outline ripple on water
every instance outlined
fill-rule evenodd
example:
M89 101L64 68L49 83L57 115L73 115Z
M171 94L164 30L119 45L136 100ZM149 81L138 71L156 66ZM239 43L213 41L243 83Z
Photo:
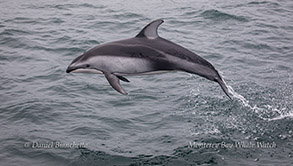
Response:
M205 19L209 19L215 21L229 21L229 20L233 21L248 22L248 19L242 16L238 16L230 14L223 12L213 9L209 10L206 10L199 15Z

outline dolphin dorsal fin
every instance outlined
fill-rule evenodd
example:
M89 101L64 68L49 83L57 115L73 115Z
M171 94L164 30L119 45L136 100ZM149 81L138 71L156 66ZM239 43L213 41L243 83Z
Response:
M164 21L161 19L157 19L159 20L156 20L150 23L143 28L136 37L146 37L150 39L154 39L158 37L159 37L157 31L158 28L160 24L162 24Z

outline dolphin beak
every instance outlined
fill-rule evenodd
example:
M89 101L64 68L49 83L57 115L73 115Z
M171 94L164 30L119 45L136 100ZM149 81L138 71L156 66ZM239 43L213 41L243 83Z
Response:
M76 61L79 61L84 55L85 54L81 55L75 58L71 63L66 70L66 73L69 73L73 71L79 69L74 65L72 65L78 62Z
M77 69L71 66L68 66L67 70L66 68L66 73L69 73Z

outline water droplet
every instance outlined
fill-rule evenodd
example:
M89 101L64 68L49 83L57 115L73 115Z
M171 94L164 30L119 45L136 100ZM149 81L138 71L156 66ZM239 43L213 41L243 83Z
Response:
M281 135L283 134L279 135L279 138L283 140L287 138L287 136L285 135Z

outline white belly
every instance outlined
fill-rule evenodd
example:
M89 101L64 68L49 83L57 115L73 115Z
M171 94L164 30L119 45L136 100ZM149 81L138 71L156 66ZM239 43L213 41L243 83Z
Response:
M90 59L91 63L96 69L103 71L107 71L113 73L118 73L122 75L126 75L141 74L155 71L153 70L151 62L145 59L141 58L124 57L114 56L97 56Z

